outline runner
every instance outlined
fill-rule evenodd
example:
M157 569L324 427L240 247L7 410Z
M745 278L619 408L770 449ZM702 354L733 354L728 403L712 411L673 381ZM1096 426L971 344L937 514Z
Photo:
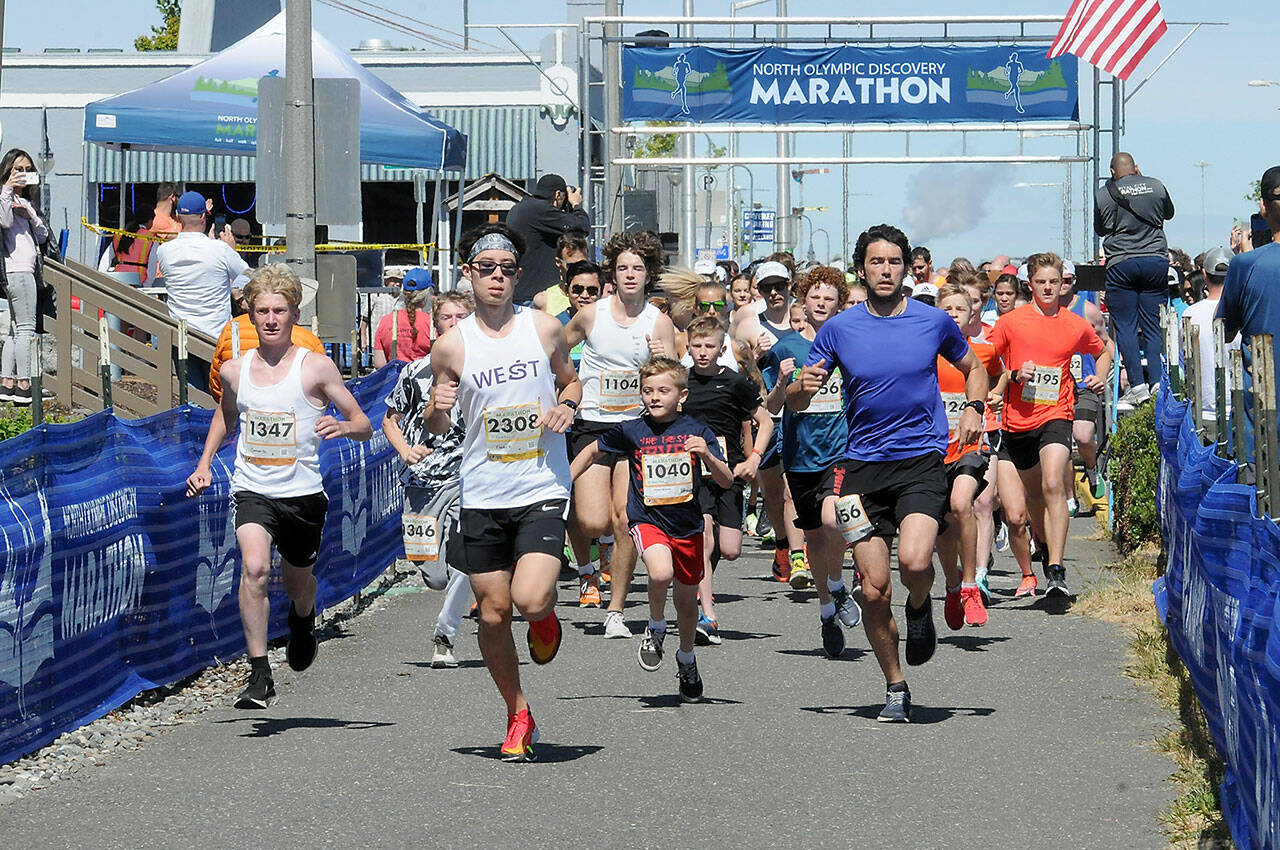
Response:
M945 530L939 533L936 548L946 581L944 618L949 628L956 631L966 625L981 627L988 621L986 606L977 580L979 527L974 505L977 495L986 487L988 462L981 441L965 445L957 439L956 430L961 414L966 408L966 376L944 358L939 357L937 365L939 386L948 422L949 440L945 462L948 482L949 504ZM962 284L946 284L939 290L939 307L951 317L962 331L969 326L973 313L973 300ZM968 345L995 384L1001 384L1004 370L991 344L969 338ZM991 394L988 386L983 399ZM962 280L965 272L954 276Z
M406 559L420 567L425 583L433 590L445 590L445 597L434 628L432 668L457 667L454 649L458 632L470 598L470 583L465 572L456 569L457 549L448 549L459 511L460 482L458 477L466 428L457 407L453 409L451 428L441 436L430 433L425 426L425 418L431 413L430 396L432 377L430 355L405 365L389 398L381 429L405 465L399 475L405 491L402 521ZM437 339L473 312L475 300L468 293L446 292L434 301L432 312Z
M1086 388L1083 384L1088 377L1098 374L1096 359L1086 352L1072 355L1070 368L1075 388L1072 434L1083 465L1083 478L1090 495L1095 501L1105 497L1105 486L1097 473L1098 443L1097 434L1104 421L1105 398L1103 391ZM1110 346L1111 342L1106 329L1106 320L1101 311L1094 303L1075 291L1075 270L1064 260L1064 271L1060 304L1088 322L1102 341ZM1076 501L1074 463L1068 455L1066 470L1070 513L1075 514ZM1102 376L1104 390L1106 378Z
M755 299L753 292L753 280L749 273L741 272L732 280L730 289L733 303L732 308L735 312L740 309L749 307Z
M896 228L882 223L861 234L855 246L855 267L869 287L868 301L829 320L816 335L801 375L788 390L788 406L797 411L805 411L836 367L841 371L843 407L850 434L838 474L836 524L853 548L855 563L863 579L864 628L886 680L886 704L878 719L887 722L908 722L911 709L910 694L900 668L897 627L890 608L890 542L896 533L900 578L908 590L906 660L912 667L929 661L937 645L929 595L933 581L932 551L948 499L943 456L947 446L947 423L937 385L936 359L940 353L965 373L967 402L955 432L961 445L973 444L980 437L988 379L955 323L944 313L905 296L903 281L910 249L906 235Z
M1017 469L1025 490L1033 530L1045 544L1046 596L1069 597L1063 560L1069 521L1063 472L1069 457L1074 386L1069 367L1074 353L1087 353L1096 356L1098 373L1108 374L1112 353L1087 321L1060 306L1062 263L1055 253L1039 253L1028 258L1027 265L1034 302L1010 312L998 321L988 338L1013 375L1006 391L1003 438L1011 461ZM1096 373L1081 382L1086 389L1101 390L1104 381Z
M796 511L796 526L802 530L819 603L821 643L829 658L838 658L847 646L841 625L850 629L860 624L861 611L853 596L861 589L856 572L853 593L846 588L841 574L846 546L835 524L837 466L848 442L848 428L844 417L840 370L834 369L818 394L805 411L794 411L784 405L787 390L807 358L816 334L848 298L846 278L836 269L821 267L813 269L795 286L795 295L805 310L806 324L801 330L778 341L767 355L777 368L780 379L766 400L770 412L781 412L782 464Z
M450 560L469 575L479 608L478 642L484 662L507 706L507 733L500 752L503 761L533 760L538 731L523 693L511 625L513 603L529 624L527 639L531 659L537 664L548 664L558 652L563 632L554 611L569 494L569 478L564 436L581 396L578 378L570 363L563 329L555 318L533 308L517 308L512 304L523 240L503 224L487 223L461 236L459 253L476 302L475 312L437 340L432 352L434 410L426 423L431 433L446 434L454 425L451 413L456 403L466 428L461 467L461 509L453 543L460 550Z
M770 441L773 426L768 412L762 407L759 390L751 381L724 365L719 359L726 350L726 328L717 317L705 316L694 321L688 328L689 356L693 366L688 375L684 408L696 420L708 427L719 444L721 454L730 465L734 479L731 486L723 487L704 476L696 492L705 525L704 564L706 568L700 586L701 611L697 623L698 641L717 645L721 643L713 595L713 573L720 559L733 561L740 557L744 508L742 483L754 480L762 454ZM755 436L750 452L746 453L744 444L755 424Z
M689 352L688 329L691 323L700 317L711 316L727 326L731 306L728 292L723 284L687 269L672 266L660 276L659 285L671 299L673 321L676 327L675 335L676 347L681 364L690 370L693 366L693 361ZM726 338L716 360L718 364L736 372L740 369L736 349L741 346Z
M775 552L772 570L774 576L779 582L790 583L794 572L793 588L804 589L812 584L812 578L805 559L802 533L795 526L795 511L789 490L783 477L778 446L779 423L775 417L774 437L760 464L759 479L766 512L773 527ZM764 364L767 353L778 340L791 332L790 311L792 271L781 262L772 259L761 264L755 271L757 286L765 301L765 310L757 315L744 315L733 334L735 339L754 349L758 361ZM772 391L778 380L776 368L766 367L761 370L767 392Z
M274 263L258 268L244 290L260 345L225 363L220 374L223 392L218 414L213 415L201 459L187 482L187 496L197 496L211 485L211 462L227 436L239 429L231 484L236 535L242 558L239 604L251 669L247 685L235 702L237 708L267 708L277 697L267 655L271 548L274 542L282 559L282 585L290 601L287 662L294 671L307 670L319 649L313 633L317 584L313 575L328 503L320 476L319 440L344 436L361 442L373 436L369 422L329 358L312 355L292 343L292 330L298 319L303 286L295 273L284 264ZM346 421L323 413L332 403Z
M571 263L565 271L570 306L555 316L566 327L570 320L579 312L599 300L601 296L603 271L597 264L584 260ZM571 348L570 355L575 370L579 368L583 343L579 343Z
M984 323L992 325L1001 317L1010 312L1018 306L1016 302L1022 288L1021 283L1016 274L1009 274L1005 273L998 276L993 286L992 293L992 300L995 308L985 313L982 318Z
M681 644L676 656L680 698L686 702L700 702L704 691L694 652L698 586L703 574L703 521L696 497L704 466L715 483L727 489L734 481L711 429L679 410L687 397L686 370L670 357L654 357L639 369L646 415L612 426L576 456L571 467L575 477L584 473L600 454L610 453L627 456L629 465L627 508L631 537L643 556L648 575L649 621L637 654L639 666L652 673L660 669L667 626L665 615L667 591L674 577L673 595Z
M606 277L617 283L616 295L605 297L576 315L565 329L570 347L584 341L581 363L582 403L570 437L571 452L574 456L615 424L639 417L643 410L639 389L638 368L652 355L671 355L674 351L674 324L645 298L646 285L662 272L663 247L655 234L644 231L614 235L604 248ZM632 634L624 620L625 601L637 557L629 535L626 512L627 470L623 458L605 454L575 482L569 528L570 540L580 578L580 605L599 604L598 576L588 556L590 540L612 533L610 600L604 623L605 638L630 638Z

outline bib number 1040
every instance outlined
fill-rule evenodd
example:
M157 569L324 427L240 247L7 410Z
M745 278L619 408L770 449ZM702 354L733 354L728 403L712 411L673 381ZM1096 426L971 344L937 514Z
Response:
M643 493L644 503L650 506L688 502L693 496L693 466L691 456L688 452L669 452L643 455L642 473Z

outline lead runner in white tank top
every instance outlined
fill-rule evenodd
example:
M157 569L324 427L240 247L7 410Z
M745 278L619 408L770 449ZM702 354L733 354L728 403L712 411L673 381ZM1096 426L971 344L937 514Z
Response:
M463 367L459 375L458 400L464 421L470 423L463 443L461 506L472 510L521 507L552 499L568 499L570 478L564 435L531 424L557 404L556 379L529 308L516 307L513 325L505 337L491 337L480 330L474 314L457 324L463 340Z
M650 356L649 341L661 312L651 304L646 304L641 313L628 325L622 325L613 317L612 307L617 296L610 296L596 301L593 327L584 342L579 370L583 386L583 399L578 416L586 421L614 423L636 418L644 410L640 400L638 369Z
M321 440L314 427L325 410L315 405L306 395L301 380L302 366L308 351L295 346L291 364L285 377L276 384L263 387L254 384L251 378L252 364L259 355L253 348L244 355L236 391L236 401L239 418L236 459L231 482L233 492L246 491L273 498L286 498L315 494L323 491L318 449Z

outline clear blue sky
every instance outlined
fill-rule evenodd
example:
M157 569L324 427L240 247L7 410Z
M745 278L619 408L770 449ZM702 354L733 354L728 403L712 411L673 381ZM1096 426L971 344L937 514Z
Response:
M1274 44L1280 29L1257 4L1211 4L1189 0L1161 0L1168 21L1220 20L1230 26L1202 28L1129 104L1123 147L1133 153L1142 171L1165 181L1179 212L1167 228L1171 242L1194 255L1201 248L1201 178L1194 162L1207 161L1205 206L1209 244L1224 243L1232 222L1255 210L1243 196L1265 168L1280 161L1280 88L1248 87L1249 80L1280 78ZM963 215L967 229L928 240L936 256L944 260L961 253L977 260L998 252L1025 254L1035 250L1061 248L1061 191L1054 188L1014 188L1016 182L1060 182L1066 177L1062 166L973 167L969 166L865 166L852 171L853 191L871 195L851 197L853 228L884 220L901 223L914 202L913 216L929 216L961 204L984 212ZM109 12L98 0L50 0L32 14L32 4L10 1L5 21L4 44L35 52L49 46L131 48L132 40L159 19L152 0L112 0ZM420 40L316 3L313 11L315 28L338 45L352 47L362 38L383 36L397 45L436 49ZM471 20L476 23L556 22L564 20L563 0L534 0L518 4L502 0L470 0ZM1064 14L1070 0L1039 0L1033 6L1014 0L978 0L961 3L932 0L911 4L911 14ZM816 228L824 228L837 243L840 238L840 174L834 167L830 176L808 179L802 196L805 206L829 206L832 212L811 214ZM459 32L462 27L461 0L378 0L378 4ZM1136 85L1189 30L1174 25L1130 81ZM677 14L683 6L678 0L634 0L623 7L630 14ZM858 15L902 15L902 4L893 0L864 0L856 5ZM789 12L795 16L831 15L828 0L789 0ZM814 136L799 141L799 153L839 152L839 139ZM901 141L865 141L859 136L855 153L901 154ZM770 200L774 179L772 166L756 171L757 200ZM1074 211L1075 257L1082 256L1083 208L1077 187ZM727 15L727 0L694 0L698 15ZM1028 152L1061 153L1066 139L1044 139L1028 144ZM1007 152L1007 146L971 140L970 151ZM539 34L516 30L515 37L527 47L536 48ZM912 144L912 153L928 153L931 147L923 139ZM773 153L771 140L743 152ZM488 30L476 36L504 44L500 35ZM820 233L815 244L822 254L825 241ZM1072 182L1080 186L1078 166ZM1081 97L1087 110L1089 91Z

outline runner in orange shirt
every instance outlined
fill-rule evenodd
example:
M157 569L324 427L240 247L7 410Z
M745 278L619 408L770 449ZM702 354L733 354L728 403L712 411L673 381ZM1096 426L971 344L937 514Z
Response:
M938 379L949 428L949 444L944 460L948 480L949 500L946 530L939 533L935 547L947 582L943 616L951 630L961 629L964 625L981 626L987 622L987 611L976 580L978 523L973 504L979 492L987 486L985 475L988 464L981 439L965 445L957 439L956 426L967 402L965 389L966 377L948 361L940 357L938 364ZM963 286L949 283L941 288L938 295L938 307L950 315L962 331L969 325L973 310L972 301ZM992 345L969 338L968 343L994 384L1003 381L1003 367Z
M1104 344L1090 323L1060 306L1062 260L1054 253L1039 253L1028 258L1027 265L1033 302L1003 316L987 337L1012 374L1006 393L1004 413L1004 442L1023 483L1033 530L1046 544L1046 596L1069 597L1063 561L1069 520L1064 472L1071 445L1075 385L1069 369L1073 353L1093 354L1097 359L1097 373L1081 382L1086 388L1097 391L1104 386L1101 376L1109 373L1112 354L1109 344Z

